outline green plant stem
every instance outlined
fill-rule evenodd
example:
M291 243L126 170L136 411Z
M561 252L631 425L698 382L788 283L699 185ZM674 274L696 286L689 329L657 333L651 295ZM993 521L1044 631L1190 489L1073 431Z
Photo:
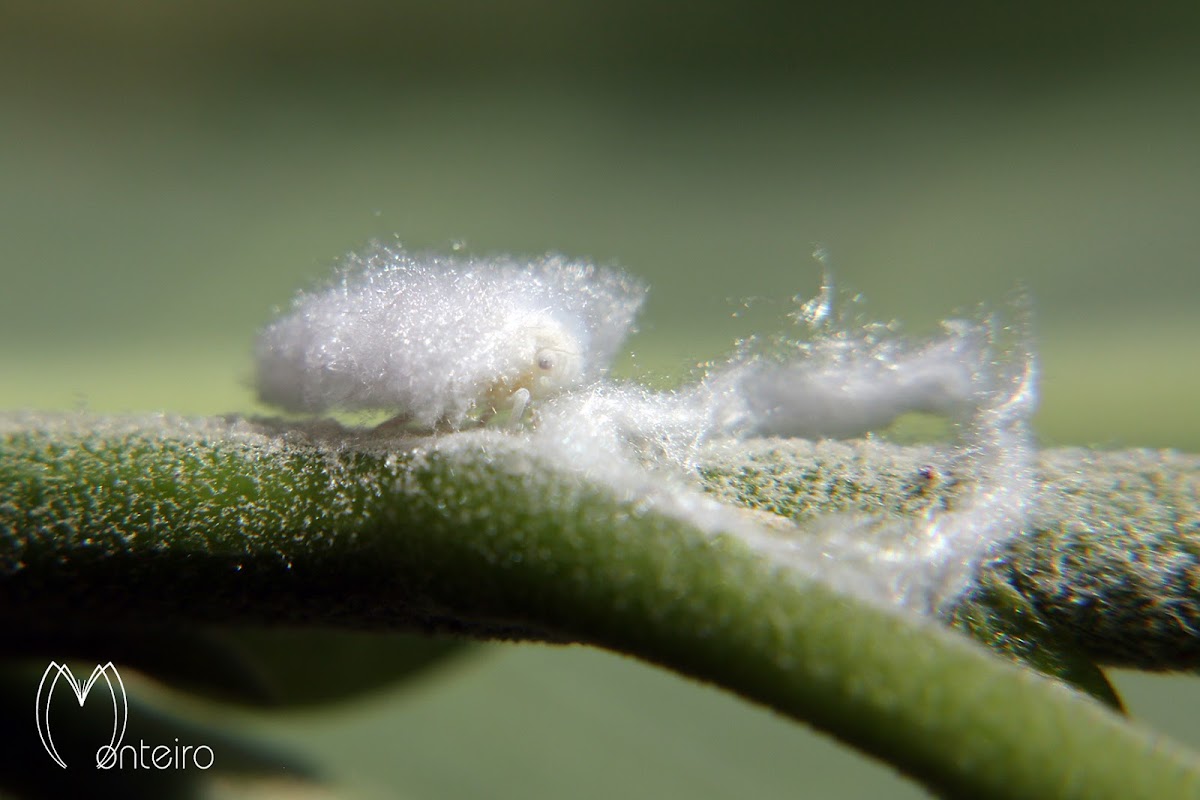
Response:
M1101 664L1159 670L1200 668L1200 456L1146 449L1099 451L1065 447L1040 453L1038 471L1039 493L1032 505L1031 530L1009 541L982 566L978 591L962 598L969 605L995 585L1007 586L1019 593L1056 636ZM901 447L875 442L770 440L711 449L701 460L707 488L722 497L745 506L799 519L837 512L910 515L951 508L971 491L972 476L930 446Z
M82 628L130 631L201 624L282 624L389 629L408 627L466 635L590 643L621 651L719 685L817 727L891 764L940 794L979 797L1185 797L1200 793L1200 767L1190 753L1132 724L1076 691L1002 659L935 623L871 606L775 568L733 536L705 533L579 477L552 469L515 436L458 436L465 446L429 450L429 442L382 442L344 434L334 427L283 432L242 422L23 418L0 421L0 615L12 639Z

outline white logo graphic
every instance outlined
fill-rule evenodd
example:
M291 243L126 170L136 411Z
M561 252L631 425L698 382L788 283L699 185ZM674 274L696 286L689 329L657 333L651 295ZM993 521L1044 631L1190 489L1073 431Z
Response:
M67 665L51 661L39 684L36 701L35 716L38 733L47 752L58 765L65 769L67 765L58 753L50 731L49 718L50 702L59 679L65 676L81 708L98 679L103 677L108 687L113 709L113 728L110 743L98 751L96 767L109 769L114 764L106 763L110 758L115 763L116 756L125 732L128 713L128 706L124 685L116 668L111 661L102 666L97 665L85 683L80 683Z

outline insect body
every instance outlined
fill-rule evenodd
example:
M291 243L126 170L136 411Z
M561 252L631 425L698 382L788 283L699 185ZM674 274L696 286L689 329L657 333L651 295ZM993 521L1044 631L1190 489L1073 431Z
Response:
M518 420L530 401L592 381L602 375L631 326L645 291L641 284L620 273L551 256L527 264L509 258L487 259L415 255L397 247L377 245L343 263L329 287L299 295L290 311L263 329L256 345L257 384L261 400L292 411L387 410L417 426L458 428L471 419L486 419L506 409Z

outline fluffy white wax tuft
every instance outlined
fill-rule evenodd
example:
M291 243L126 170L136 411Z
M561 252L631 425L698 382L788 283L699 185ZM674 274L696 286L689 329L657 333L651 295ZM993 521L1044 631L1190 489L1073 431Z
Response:
M841 331L801 343L791 343L768 353L739 353L694 382L671 391L656 392L637 385L604 383L566 394L546 404L539 415L539 433L568 441L591 440L595 453L617 449L659 462L692 469L698 447L716 439L776 436L817 439L856 437L881 428L913 410L939 414L967 426L1005 385L1004 368L994 361L991 330L984 324L953 320L944 324L945 335L931 340L910 340L900 336L883 339Z
M911 342L901 338L879 340L865 337L829 337L816 339L791 354L735 358L727 367L714 371L706 381L712 391L729 397L724 409L724 425L745 435L843 438L859 435L886 425L905 412L926 412L956 418L986 395L986 329L961 321L945 322L946 336L926 342Z
M364 252L347 258L328 287L298 295L291 311L264 328L256 344L257 383L260 399L291 411L382 410L402 415L417 425L460 427L470 414L510 408L512 394L523 388L536 398L591 382L603 375L631 326L646 293L643 284L621 273L551 255L529 263L506 257L486 259L409 253L400 247L375 244Z
M979 565L1003 543L1023 532L1035 494L1034 445L1029 423L1036 408L1036 370L1026 331L1016 331L1018 342L1000 351L996 326L952 320L941 338L927 341L833 329L814 339L768 355L740 353L695 383L670 392L654 392L639 386L600 383L555 398L543 408L533 438L546 456L698 526L735 534L783 567L878 604L934 616L944 614L970 585ZM861 435L915 409L943 414L958 425L958 440L935 457L936 468L962 475L973 487L953 509L914 518L838 515L802 522L791 537L757 534L753 525L716 511L713 504L679 481L663 481L664 475L685 475L695 469L700 448L708 442L765 435L834 438Z
M933 457L937 468L962 477L971 488L952 508L914 517L835 514L808 523L791 540L761 539L758 544L774 559L840 590L883 605L944 617L971 586L981 563L998 552L1000 546L1026 531L1036 494L1036 449L1029 424L1036 407L1036 363L1030 352L1021 352L1008 365L996 364L977 379L987 387L974 401L964 400L959 410L965 416L957 443Z

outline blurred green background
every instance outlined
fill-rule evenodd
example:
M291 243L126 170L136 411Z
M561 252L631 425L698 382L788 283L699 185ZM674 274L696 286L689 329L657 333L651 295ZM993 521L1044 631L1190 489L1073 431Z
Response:
M1047 443L1200 448L1197 362L1200 229L1200 5L1185 3L885 3L446 2L74 3L0 5L0 408L83 408L96 411L255 412L248 349L258 326L350 248L393 234L411 247L536 254L550 249L623 266L647 279L653 290L624 375L681 374L698 360L720 356L736 337L776 328L793 295L815 292L821 275L812 250L825 247L838 282L866 295L865 313L921 331L1025 285L1034 299L1043 372L1039 433ZM609 655L572 648L495 647L398 691L327 712L237 722L288 742L366 796L456 797L920 796L889 773L799 728L725 696ZM1200 745L1200 691L1191 680L1118 676L1135 713Z

